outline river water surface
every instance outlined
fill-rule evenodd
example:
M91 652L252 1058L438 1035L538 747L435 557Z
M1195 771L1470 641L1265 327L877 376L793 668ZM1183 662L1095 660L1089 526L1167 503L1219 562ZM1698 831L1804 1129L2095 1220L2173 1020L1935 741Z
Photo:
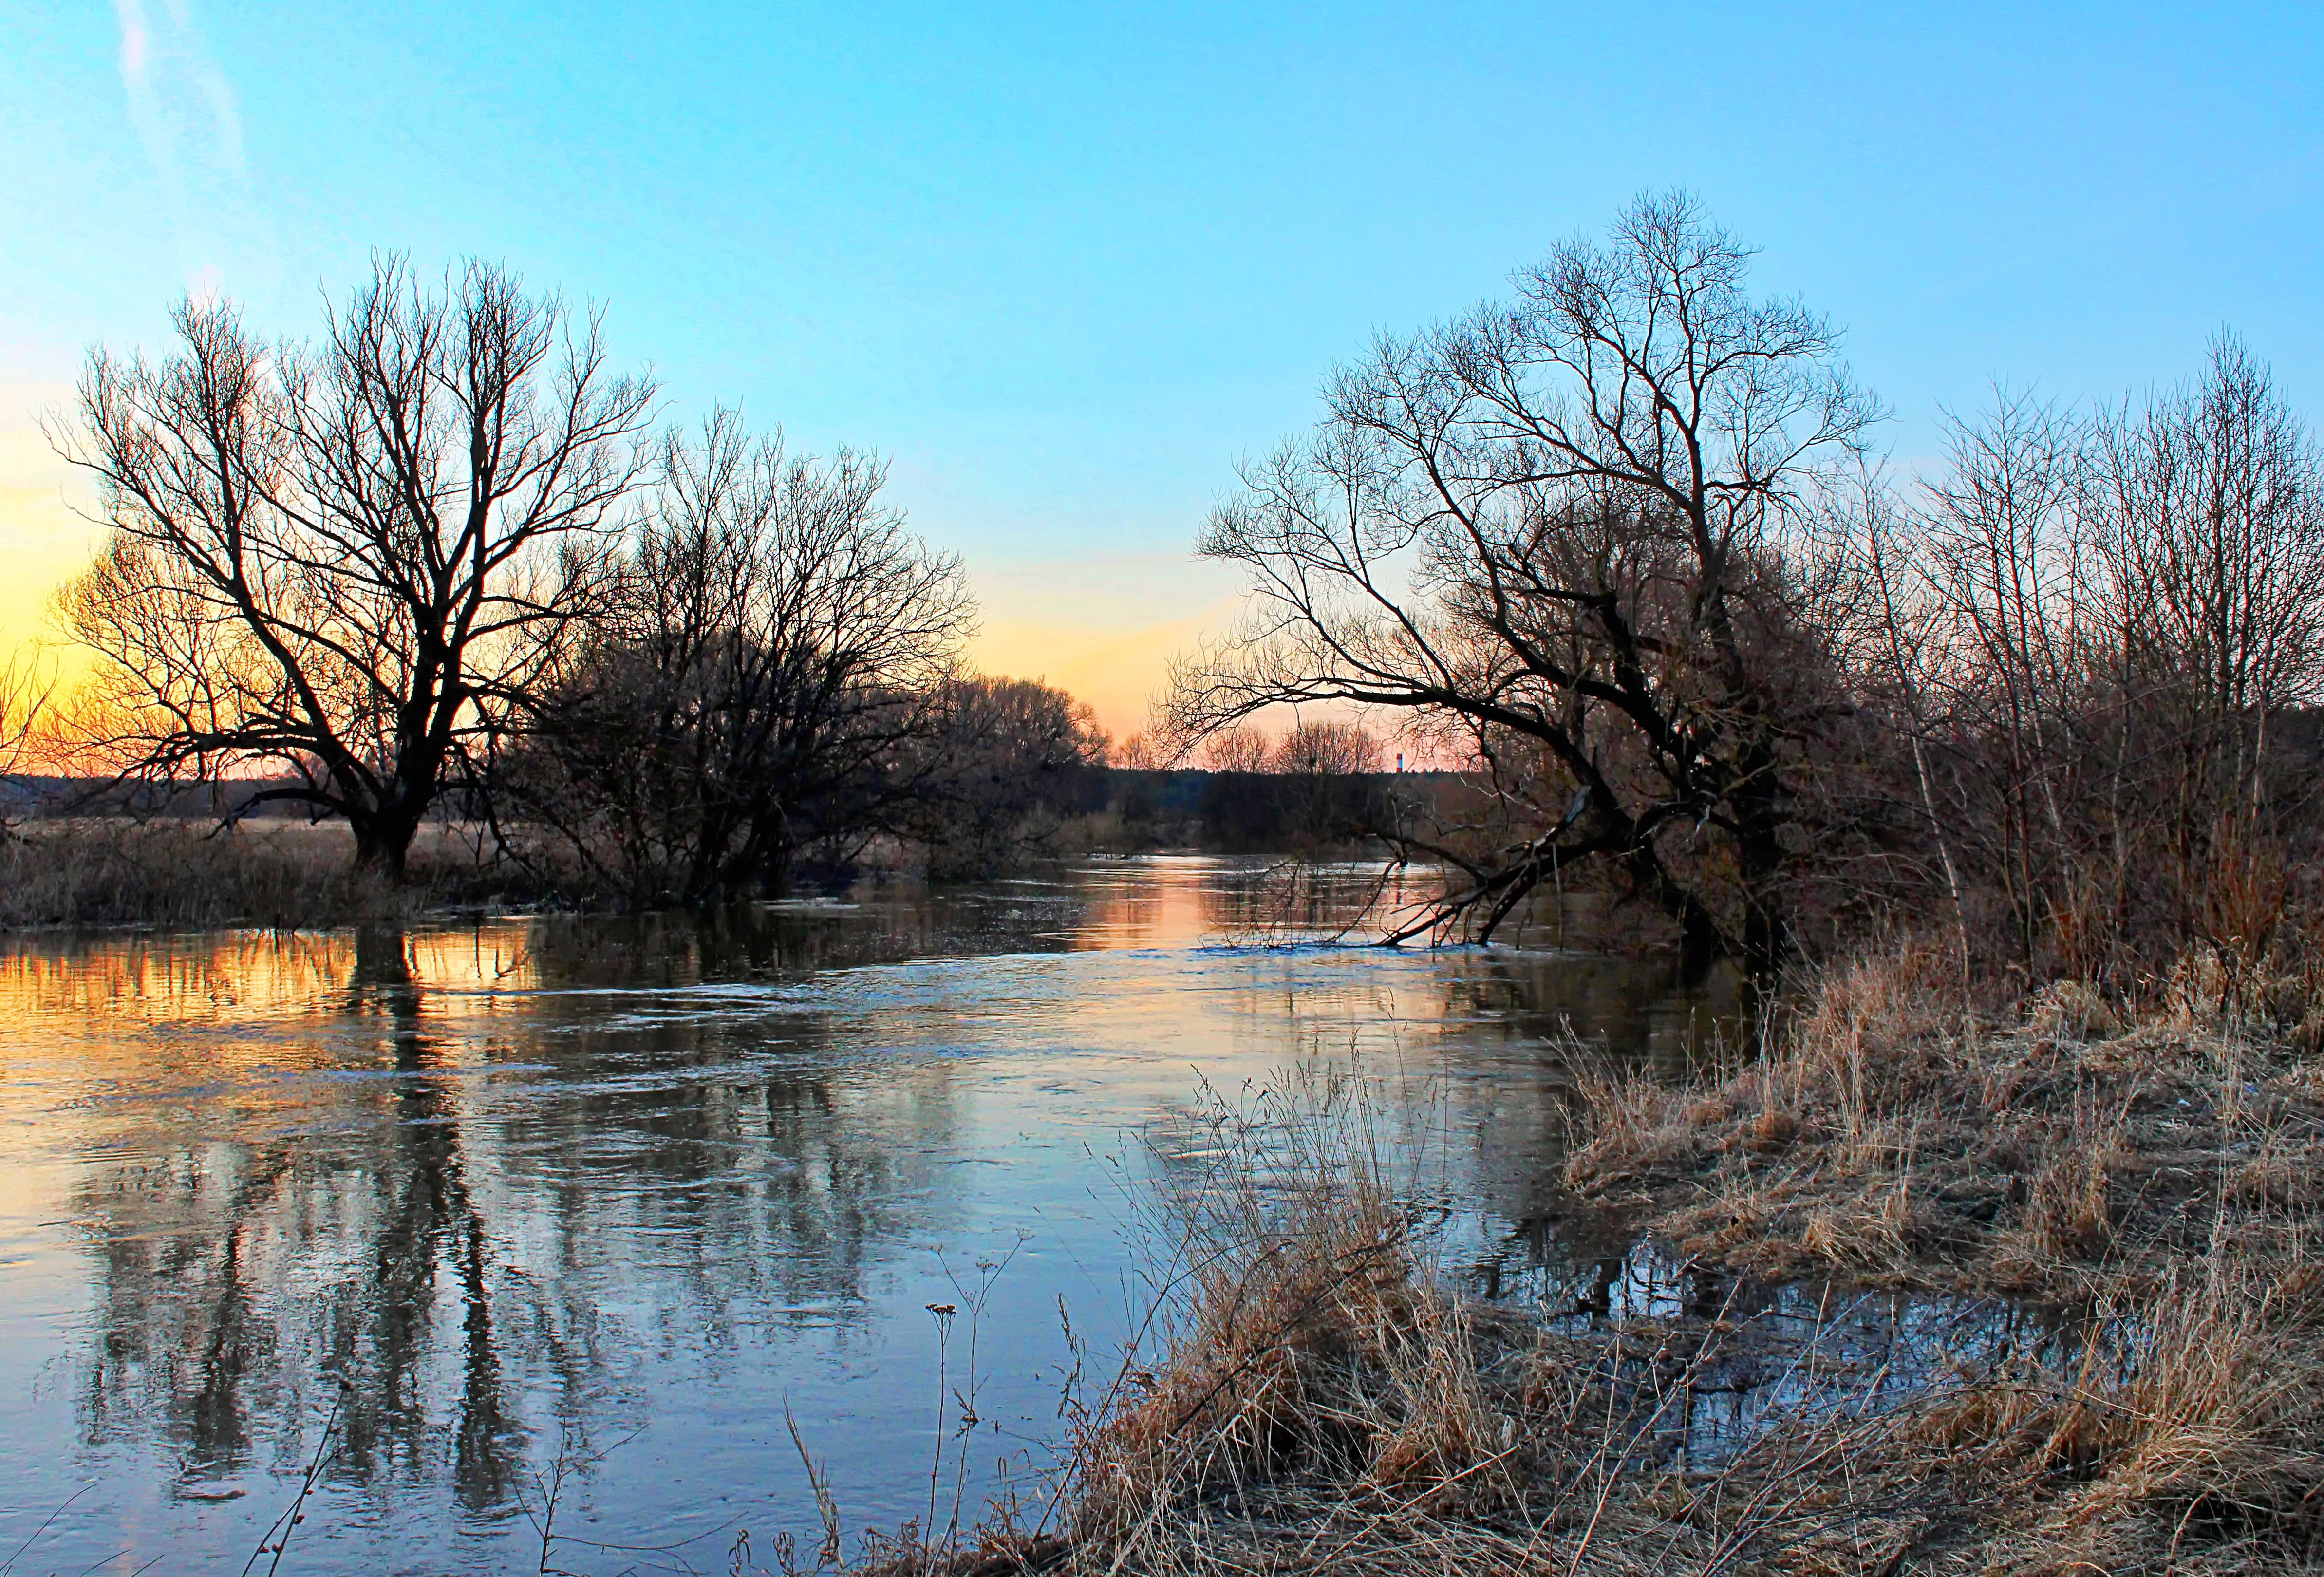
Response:
M811 1526L813 1508L786 1416L823 1461L851 1527L925 1515L945 1376L962 1382L966 1330L927 1311L982 1296L969 1509L1002 1456L1038 1465L1056 1433L1065 1312L1101 1356L1140 1301L1125 1218L1209 1085L1231 1099L1305 1066L1374 1079L1382 1127L1462 1226L1463 1270L1483 1292L1577 1272L1545 1210L1563 1151L1567 1026L1618 1056L1674 1068L1702 1038L1720 999L1655 970L1548 949L1382 950L1332 936L1359 914L1378 873L1352 867L1310 877L1295 899L1258 863L1157 857L1090 862L973 890L883 891L696 918L490 919L384 935L19 937L0 949L0 1563L5 1572L241 1571L318 1456L324 1462L283 1571L534 1571L545 1497L557 1488L555 1564L575 1571L724 1570L733 1534Z

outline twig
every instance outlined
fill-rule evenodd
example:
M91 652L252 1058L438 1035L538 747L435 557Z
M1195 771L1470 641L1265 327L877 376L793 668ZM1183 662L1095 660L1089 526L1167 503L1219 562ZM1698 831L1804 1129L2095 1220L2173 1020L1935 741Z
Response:
M353 1386L343 1378L325 1424L322 1438L305 1471L294 1499L263 1535L257 1547L246 1560L242 1577L248 1577L260 1555L271 1553L268 1539L272 1538L271 1558L267 1570L270 1577L278 1569L292 1528L304 1519L304 1505L315 1490L325 1464L337 1449L336 1434L337 1422Z

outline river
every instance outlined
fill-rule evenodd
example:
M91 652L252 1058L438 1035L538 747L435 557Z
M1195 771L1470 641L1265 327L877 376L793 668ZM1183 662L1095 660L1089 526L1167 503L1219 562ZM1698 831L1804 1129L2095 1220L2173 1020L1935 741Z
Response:
M1140 1305L1137 1207L1208 1095L1231 1103L1307 1069L1358 1074L1406 1176L1460 1221L1457 1269L1483 1292L1575 1272L1554 1211L1572 1032L1637 1063L1675 1068L1702 1039L1721 996L1652 967L1543 948L1388 949L1360 945L1375 869L1311 871L1294 890L1259 862L1162 857L1080 862L1024 879L951 890L885 890L694 917L484 918L391 933L21 936L0 945L0 1554L8 1573L240 1570L319 1460L282 1571L534 1571L552 1490L555 1564L573 1571L724 1570L733 1535L811 1527L814 1509L789 1423L823 1463L851 1528L926 1515L932 1452L967 1375L977 1388L965 1497L972 1511L1003 1462L1037 1471L1057 1434L1067 1316L1101 1360Z

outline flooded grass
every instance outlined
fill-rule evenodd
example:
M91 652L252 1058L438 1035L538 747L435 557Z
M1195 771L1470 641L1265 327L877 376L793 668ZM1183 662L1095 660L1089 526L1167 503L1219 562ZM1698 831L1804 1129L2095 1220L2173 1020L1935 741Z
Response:
M2236 991L2217 960L2190 959L2147 1009L2124 1019L2080 983L2055 984L2000 1017L1968 1013L1927 956L1909 952L1835 971L1763 1056L1730 1074L1671 1086L1584 1070L1594 1135L1566 1160L1564 1177L1581 1194L1636 1214L1687 1258L1771 1279L1840 1274L1872 1284L1999 1294L2069 1307L2109 1296L2125 1275L2152 1277L2227 1244L2272 1253L2305 1243L2324 1194L2324 1070L2314 1056L2319 1024L2301 978L2251 982Z
M1010 1507L967 1536L868 1549L883 1572L2227 1572L2313 1570L2324 1548L2324 1236L2319 1236L2319 1103L2304 1001L2290 984L2226 993L2216 964L2190 962L2147 1011L2120 1019L2086 991L2055 987L2001 1020L1965 1013L1911 954L1834 973L1764 1060L1675 1089L1604 1075L1591 1081L1595 1135L1568 1160L1571 1184L1645 1235L1639 1248L1489 1302L1459 1291L1345 1091L1299 1087L1214 1108L1211 1166L1168 1189L1157 1242L1157 1326L1105 1388L1077 1401L1066 1463L1036 1516Z
M430 824L415 842L409 881L400 885L353 867L351 837L343 825L259 816L228 827L210 820L87 816L25 822L0 838L0 932L52 927L133 926L177 929L249 927L303 930L417 923L431 910L456 908L507 908L554 896L539 873L492 862L477 828Z

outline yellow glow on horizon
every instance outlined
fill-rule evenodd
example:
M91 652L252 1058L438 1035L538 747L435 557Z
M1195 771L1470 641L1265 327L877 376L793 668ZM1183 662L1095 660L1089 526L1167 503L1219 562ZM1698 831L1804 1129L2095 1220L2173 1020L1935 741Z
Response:
M983 673L1043 680L1090 703L1117 742L1147 728L1148 704L1165 685L1169 660L1230 621L1235 603L1225 576L1187 556L1098 556L1084 560L988 564L973 568L984 614L969 659ZM66 408L73 394L69 384L0 383L0 664L35 659L67 689L87 674L89 658L60 633L52 611L57 591L90 561L103 530L87 517L97 503L89 483L53 452L38 425L41 412Z
M971 566L983 613L981 632L969 650L971 662L987 674L1041 680L1089 703L1117 742L1148 728L1148 706L1165 686L1169 660L1230 622L1239 602L1231 573L1185 555L1092 555L1087 559Z
M0 384L0 665L36 659L62 682L70 683L86 671L87 657L61 636L51 613L57 590L88 564L103 533L79 512L92 508L95 496L85 480L52 451L38 423L42 411L65 408L73 394L68 384Z
M1169 659L1193 646L1214 620L1205 614L1128 630L1093 631L1086 628L991 617L969 652L975 667L991 675L1038 679L1091 704L1117 742L1146 729L1149 702L1164 687Z

